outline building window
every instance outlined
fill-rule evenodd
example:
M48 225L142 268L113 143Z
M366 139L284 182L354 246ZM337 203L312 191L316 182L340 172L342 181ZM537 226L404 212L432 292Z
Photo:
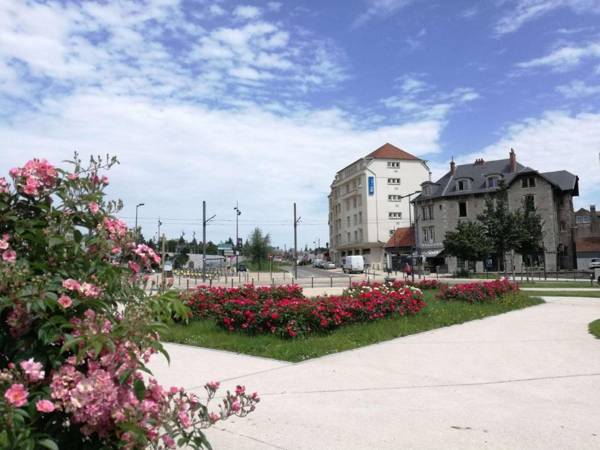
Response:
M499 177L495 176L491 176L487 178L487 187L490 188L494 188L498 187L499 183Z
M392 184L399 185L401 182L400 178L388 178L388 184Z
M465 202L460 202L458 203L459 209L459 217L467 217L467 203Z
M401 219L402 217L402 213L400 212L389 212L389 219Z
M362 197L359 196L358 199L357 206L360 207L362 206Z
M535 177L531 176L532 177L528 177L522 178L522 187L525 188L534 187L536 186L536 182Z
M388 195L388 201L395 202L400 202L402 198L402 196L401 195L397 195L393 194L395 195Z
M524 198L524 206L526 210L531 211L535 210L535 199L534 195L525 195Z
M390 229L389 231L389 235L391 236L393 235L395 231L394 229Z
M457 190L460 191L468 190L469 188L469 181L467 180L457 180L456 185Z
M359 232L359 239L362 243L363 239L363 232L362 228L358 230Z
M352 202L353 204L353 208L356 208L357 206L357 199L358 198L354 197Z
M400 166L400 162L394 161L388 161L387 163L387 167L390 168L399 168Z
M435 234L433 225L428 227L423 227L422 229L423 235L422 239L423 243L434 243L435 241Z
M358 223L362 224L362 212L359 212L358 215Z
M431 190L430 186L426 186L422 188L422 192L424 196L429 196L431 191Z
M353 218L353 222L355 226L356 225L358 224L357 215L358 214L354 214Z
M560 231L565 231L566 229L566 225L565 221L560 221Z
M350 216L347 216L347 226L349 227L351 224L351 220Z
M589 216L576 216L576 222L579 223L590 223L591 221L591 217Z
M354 232L354 241L357 242L358 240L358 232L356 229Z
M433 215L434 208L433 205L427 205L422 207L422 216L423 220L431 220L434 218Z

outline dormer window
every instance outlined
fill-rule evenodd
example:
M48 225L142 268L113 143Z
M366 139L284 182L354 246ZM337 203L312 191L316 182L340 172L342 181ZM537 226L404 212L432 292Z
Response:
M487 176L486 184L487 188L495 188L499 186L500 178L499 176L489 176L488 178Z
M465 191L470 189L470 184L468 179L461 179L456 181L456 190L459 191Z

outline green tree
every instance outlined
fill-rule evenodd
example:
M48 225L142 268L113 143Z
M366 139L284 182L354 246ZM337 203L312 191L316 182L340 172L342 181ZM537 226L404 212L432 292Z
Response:
M252 260L252 261L258 265L258 270L261 270L261 264L267 257L270 250L270 236L267 232L264 236L261 230L257 226L252 232L249 237L247 241L248 245L248 255Z
M491 242L486 233L486 229L481 223L468 221L466 222L460 222L454 231L450 231L446 233L444 241L444 248L449 255L468 261L479 261L484 260L492 249Z
M536 211L534 206L526 198L522 206L515 214L515 221L519 235L515 242L514 249L516 252L522 255L526 264L530 265L535 256L543 252L543 222L540 215Z

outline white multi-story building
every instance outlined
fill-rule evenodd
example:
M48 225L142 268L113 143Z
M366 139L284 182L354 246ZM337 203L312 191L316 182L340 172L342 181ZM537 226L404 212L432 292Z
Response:
M384 265L384 246L396 228L410 226L411 206L408 195L420 190L422 183L431 180L431 173L425 161L390 144L386 144L336 173L329 198L330 257L333 261L339 264L344 255L364 255L365 263L376 269L382 269Z

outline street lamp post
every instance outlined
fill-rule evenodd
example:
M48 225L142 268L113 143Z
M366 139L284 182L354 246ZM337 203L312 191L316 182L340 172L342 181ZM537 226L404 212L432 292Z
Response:
M235 245L236 267L236 273L238 272L239 268L239 246L238 219L241 214L241 212L239 209L238 204L236 201L236 206L233 208L236 212L236 240Z
M135 239L136 243L137 243L139 239L138 224L138 208L145 205L144 203L140 203L136 205L135 216Z
M412 217L411 206L410 202L411 196L421 193L421 192L422 191L418 190L409 194L399 197L402 198L408 198L409 208L409 230L412 226ZM414 283L414 251L412 256L411 254L411 267L412 279ZM416 232L415 235L416 237Z

